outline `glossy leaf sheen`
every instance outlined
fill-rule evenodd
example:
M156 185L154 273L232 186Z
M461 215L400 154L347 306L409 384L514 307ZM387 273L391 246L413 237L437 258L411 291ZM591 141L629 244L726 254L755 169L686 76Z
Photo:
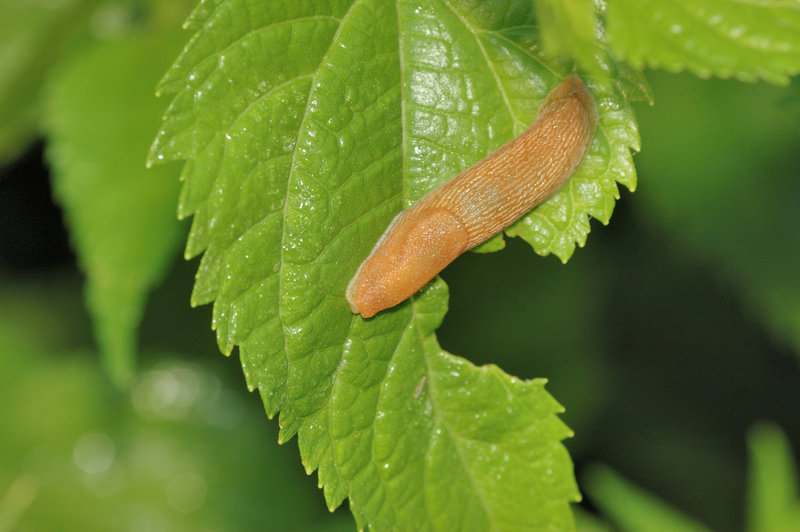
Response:
M493 366L477 367L442 350L433 334L447 308L447 290L441 281L432 282L416 297L367 321L352 314L343 296L347 282L394 214L526 128L546 94L569 70L534 53L535 19L529 0L489 2L278 1L232 0L201 4L186 24L197 33L162 81L161 90L175 95L151 154L151 161L186 159L179 213L194 216L186 257L202 254L192 303L214 303L214 324L223 353L238 347L248 386L259 389L269 416L280 412L281 442L297 434L305 469L317 472L331 509L348 497L358 524L382 529L451 530L458 527L501 530L572 530L568 502L578 498L568 455L559 441L571 434L555 415L562 409L544 390L544 380L517 380ZM639 146L631 112L618 89L593 86L601 113L599 133L584 167L560 193L508 232L525 237L539 253L554 253L565 260L588 233L588 215L608 221L620 181L632 189L636 181L629 150ZM498 238L487 249L502 247Z

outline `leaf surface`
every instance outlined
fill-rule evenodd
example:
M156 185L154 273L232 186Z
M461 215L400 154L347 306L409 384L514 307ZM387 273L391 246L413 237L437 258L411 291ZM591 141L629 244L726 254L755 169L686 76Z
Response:
M666 2L659 0L608 0L606 13L608 37L613 48L636 67L646 66L676 71L686 69L700 76L736 77L742 80L753 81L760 79L783 84L788 83L788 77L800 72L800 4L793 0L679 0Z
M544 380L517 380L493 366L477 367L442 350L433 334L447 308L447 291L441 280L432 283L410 300L367 321L351 313L344 298L346 284L395 213L528 127L548 91L571 70L569 66L548 62L534 51L535 19L530 1L470 2L293 1L270 2L233 0L201 4L186 24L197 33L162 81L161 90L174 95L151 153L152 161L185 160L179 213L193 217L186 255L202 254L192 303L214 303L214 325L222 352L238 347L248 386L259 389L269 416L280 413L281 442L297 434L306 471L316 471L331 509L348 497L359 525L403 529L571 530L573 526L567 502L578 499L568 456L560 441L571 433L555 416L562 408L544 391ZM589 81L601 112L599 134L583 170L537 216L508 232L528 239L537 251L567 258L588 233L588 215L608 221L620 181L632 189L636 181L629 150L639 146L631 112L619 86L604 88ZM541 239L532 232L537 223L550 231Z
M599 51L596 39L596 27L598 23L596 16L594 0L534 0L543 49L549 57L574 57L581 67L595 75L602 75L606 61L597 56Z

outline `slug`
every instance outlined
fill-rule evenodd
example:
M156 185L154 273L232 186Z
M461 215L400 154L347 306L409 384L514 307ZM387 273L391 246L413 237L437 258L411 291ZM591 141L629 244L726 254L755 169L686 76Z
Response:
M350 281L346 291L346 297L352 312L368 318L407 299L424 286L460 254L484 242L509 226L561 188L581 163L593 139L598 118L594 100L579 77L570 75L550 92L538 110L535 120L528 129L475 164L427 194L411 207L395 217Z

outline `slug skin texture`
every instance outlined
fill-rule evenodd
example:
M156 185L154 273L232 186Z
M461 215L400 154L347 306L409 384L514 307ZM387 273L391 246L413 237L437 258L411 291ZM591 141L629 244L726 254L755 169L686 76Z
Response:
M474 165L427 194L411 207L395 217L350 282L346 291L346 298L352 311L368 318L407 299L424 286L460 254L484 242L516 221L561 188L581 163L594 137L597 121L597 112L593 98L579 77L571 75L550 92L540 107L533 123L527 130Z

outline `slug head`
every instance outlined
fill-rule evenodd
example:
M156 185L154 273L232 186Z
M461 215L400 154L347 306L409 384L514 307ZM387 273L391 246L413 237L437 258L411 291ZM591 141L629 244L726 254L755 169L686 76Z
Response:
M348 285L346 296L352 311L368 318L380 311L397 305L415 293L432 279L446 266L466 250L468 235L459 220L450 212L441 208L430 208L422 210L412 208L391 225L373 252L364 262Z

